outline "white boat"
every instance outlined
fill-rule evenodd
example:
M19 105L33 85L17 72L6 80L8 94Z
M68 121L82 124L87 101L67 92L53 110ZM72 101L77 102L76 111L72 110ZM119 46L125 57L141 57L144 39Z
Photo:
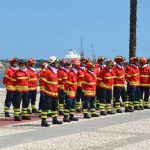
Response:
M71 49L70 49L68 54L64 56L66 57L63 58L70 59L74 59L75 58L80 59L80 55L79 55L74 51Z

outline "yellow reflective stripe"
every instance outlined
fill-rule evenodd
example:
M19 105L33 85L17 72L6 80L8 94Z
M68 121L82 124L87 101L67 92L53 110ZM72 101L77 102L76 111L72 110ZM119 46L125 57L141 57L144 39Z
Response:
M29 78L29 82L30 81L36 80L37 82L37 78Z
M79 77L84 77L84 75L79 75Z
M112 88L112 86L109 86L105 84L102 82L100 84L101 87L108 88Z
M44 90L44 86L40 86L40 90Z
M71 96L75 96L76 92L72 91L67 91L67 95Z
M77 82L73 83L74 82L67 81L67 83L73 85L77 85Z
M47 80L44 78L42 78L40 79L46 82Z
M102 80L102 78L97 77L96 79L98 80Z
M140 86L150 86L150 84L140 84Z
M133 74L130 76L138 76L140 74L138 73L137 74Z
M30 87L30 90L36 90L38 88L36 87Z
M126 74L128 76L126 77L137 76L141 74L137 73L138 74L130 74L132 75Z
M7 75L3 76L13 81L17 81L16 80L12 78Z
M131 77L131 75L127 74L126 75L127 77Z
M150 75L140 75L140 77L150 77Z
M44 92L48 94L48 95L55 96L55 97L58 96L58 93L52 92L44 89Z
M22 86L16 85L15 88L16 86L16 90L29 90L29 87L27 86Z
M64 89L64 85L59 85L60 90L61 89Z
M77 82L77 85L80 86L82 85L82 82Z
M84 94L87 95L95 95L95 91L83 90Z
M15 90L15 87L11 85L6 85L6 89L9 90Z
M52 84L58 84L58 82L54 82L46 80L43 80L47 83Z
M83 82L84 84L89 85L96 85L96 82Z
M126 85L124 84L114 84L114 86L116 86L121 87Z
M139 85L141 83L139 81L135 82L131 81L129 81L129 85Z
M58 81L62 81L62 78L58 78Z
M18 80L23 79L29 79L29 77L17 77L17 79L20 79Z
M111 76L109 77L103 77L106 79L113 79L115 77Z
M124 76L114 76L114 78L124 78L126 76L122 75Z

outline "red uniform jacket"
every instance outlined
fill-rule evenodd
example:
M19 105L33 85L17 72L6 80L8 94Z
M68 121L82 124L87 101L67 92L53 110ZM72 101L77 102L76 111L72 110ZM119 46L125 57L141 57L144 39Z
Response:
M29 85L30 91L36 91L37 89L37 74L34 69L30 68L27 69L27 70L29 74L30 78L29 79Z
M102 70L107 66L104 65L96 64L94 71L94 72L96 76L97 81L96 82L97 87L100 83L100 79L101 80L98 76L101 70Z
M4 74L3 83L4 84L5 84L7 91L15 91L15 86L14 85L15 79L13 79L13 76L16 70L12 67L10 67L6 69Z
M130 64L131 65L127 66L125 70L126 74L126 79L129 86L139 86L140 85L139 74L140 76L139 68L137 66Z
M62 77L63 81L64 88L64 92L67 92L68 86L68 82L67 84L69 70L66 70L64 67L64 72Z
M88 70L87 71L84 78L83 87L84 96L95 96L96 86L96 77L95 73Z
M82 84L84 80L84 77L86 72L85 68L81 68L78 70L77 77L77 84L78 88L82 88Z
M112 88L114 81L114 74L113 69L108 69L107 67L105 68L99 73L98 77L100 78L100 82L98 86L104 89L111 90L112 90Z
M58 81L59 89L64 90L65 88L65 84L68 77L68 73L66 73L65 69L60 67L59 66L58 73Z
M13 77L15 81L15 85L16 91L21 92L28 92L29 90L29 77L30 79L29 74L27 70L18 69L14 74Z
M73 68L71 69L70 70L68 74L68 80L67 81L68 85L67 96L71 98L75 98L76 94L77 86L77 70Z
M50 67L45 71L44 78L45 83L44 86L44 91L43 92L47 95L53 97L57 97L58 95L58 84L57 69L55 68Z
M146 64L147 65L145 65L142 67L140 67L140 86L143 87L150 87L150 66Z
M42 70L37 73L38 81L39 79L40 92L43 92L45 83L44 79L44 75L46 70L44 67Z
M124 87L125 85L125 71L124 67L117 65L116 64L113 68L114 74L115 75L114 78L114 86L117 87Z

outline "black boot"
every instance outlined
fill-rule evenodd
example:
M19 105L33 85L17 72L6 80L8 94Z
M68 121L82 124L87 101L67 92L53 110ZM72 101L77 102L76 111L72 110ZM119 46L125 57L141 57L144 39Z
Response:
M77 114L78 113L81 113L81 109L76 109Z
M64 114L64 112L63 111L59 111L59 115L63 116Z
M49 127L50 126L46 120L47 119L42 119L41 124L41 126L45 127Z
M113 107L116 107L116 104L114 100L113 103Z
M75 115L70 115L69 120L73 121L77 121L80 120L76 117L73 116Z
M10 116L9 112L5 112L5 117L10 117Z
M51 113L49 113L48 112L47 117L51 117Z
M56 118L58 117L53 117L53 119L52 123L55 124L62 124L62 121L60 121Z
M132 108L126 107L125 110L125 112L134 112L134 109Z
M140 108L138 106L134 106L134 110L140 110Z
M150 106L144 106L144 109L150 109Z
M37 109L35 107L33 110L32 108L32 113L38 113Z
M27 112L28 114L32 114L32 111L29 109L27 109Z
M22 120L30 120L32 119L28 116L22 116Z
M65 115L63 119L63 122L70 122L69 117L68 115Z
M96 114L91 114L91 117L99 117L99 115L95 113Z
M107 111L107 114L115 114L117 112L110 110L112 111Z
M143 106L139 106L140 110L144 110L144 107Z
M14 119L16 121L21 121L22 120L20 116L15 116Z
M84 113L84 118L89 119L91 118L89 114L88 113Z
M100 115L105 116L107 115L107 112L106 111L102 111L101 110Z
M124 112L120 109L117 109L116 111L117 113L121 113Z

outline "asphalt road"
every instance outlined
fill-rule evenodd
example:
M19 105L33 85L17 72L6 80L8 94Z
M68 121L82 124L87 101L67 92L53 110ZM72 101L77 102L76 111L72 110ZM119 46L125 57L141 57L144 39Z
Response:
M147 149L147 147L150 143L150 110L144 110L142 111L137 111L133 113L126 113L113 115L109 115L105 117L93 118L88 120L86 119L82 119L78 122L65 123L62 125L52 125L48 128L44 128L40 126L40 121L28 122L21 124L12 125L0 128L0 148L5 149L40 149L66 149L70 150L75 149L87 149L91 150L95 149L99 150L100 149L106 150L113 149L117 150L122 149L138 149L142 148L143 149Z

